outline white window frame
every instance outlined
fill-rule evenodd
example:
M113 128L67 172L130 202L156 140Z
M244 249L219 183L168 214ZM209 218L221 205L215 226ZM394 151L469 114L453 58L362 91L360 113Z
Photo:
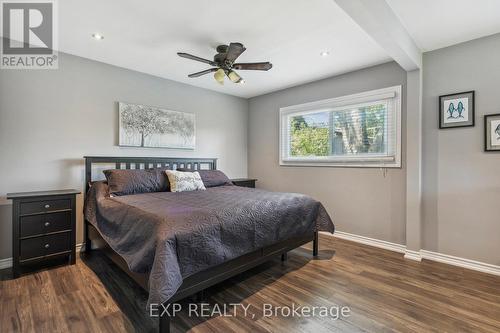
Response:
M279 113L280 134L279 137L279 164L282 166L318 166L341 167L395 168L401 168L401 132L402 120L401 118L402 86L400 85L350 95L280 108ZM371 155L366 154L362 156L328 156L294 157L288 156L290 148L289 118L297 114L314 113L325 111L345 110L346 106L356 107L368 103L375 103L373 102L388 103L388 125L391 126L395 123L396 131L396 141L388 140L389 145L396 145L393 156L379 155L375 154ZM395 147L390 146L390 151Z

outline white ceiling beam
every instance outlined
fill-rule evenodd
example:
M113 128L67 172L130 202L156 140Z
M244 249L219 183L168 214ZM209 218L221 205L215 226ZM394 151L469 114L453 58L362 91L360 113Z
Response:
M403 68L407 71L411 71L422 68L422 53L399 19L385 0L334 0L338 5L369 35Z

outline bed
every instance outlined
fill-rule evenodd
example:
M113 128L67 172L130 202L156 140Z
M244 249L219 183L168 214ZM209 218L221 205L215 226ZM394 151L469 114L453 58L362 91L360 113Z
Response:
M102 244L101 250L139 284L149 295L148 304L162 304L166 306L203 290L279 255L285 260L287 252L313 240L313 257L318 255L318 230L334 232L334 226L322 204L305 195L290 193L280 193L240 187L228 184L208 188L204 191L137 193L117 196L110 193L107 183L95 179L103 171L99 167L118 169L160 169L217 170L217 159L122 157L85 157L86 198L85 203L85 251L91 251L93 242ZM160 315L159 332L170 332L170 317Z

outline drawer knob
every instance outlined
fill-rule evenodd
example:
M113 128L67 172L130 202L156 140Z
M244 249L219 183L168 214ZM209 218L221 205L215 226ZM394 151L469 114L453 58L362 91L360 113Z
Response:
M47 250L50 246L48 243L44 245L44 246Z
M44 206L46 209L50 208L50 206L51 205L47 204Z
M45 222L44 225L46 227L50 226L50 222Z

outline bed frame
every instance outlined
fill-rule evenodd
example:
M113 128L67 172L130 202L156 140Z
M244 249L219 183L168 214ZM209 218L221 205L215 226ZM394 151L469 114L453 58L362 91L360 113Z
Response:
M287 257L287 252L308 243L313 241L313 257L318 256L318 231L304 236L286 240L257 250L195 274L185 279L179 289L173 297L163 304L165 306L183 299L245 271L261 264L279 255L284 262ZM93 168L98 165L104 165L106 169L131 169L166 168L170 169L185 168L196 170L217 170L217 159L197 158L174 158L152 157L125 157L85 156L85 181L86 185L85 194L87 193L93 180ZM124 259L109 247L98 231L92 224L85 220L85 252L89 253L92 249L92 241L104 245L100 249L106 255L147 292L149 276L145 274L141 274L130 271ZM170 319L168 315L159 316L159 332L164 333L170 332Z

